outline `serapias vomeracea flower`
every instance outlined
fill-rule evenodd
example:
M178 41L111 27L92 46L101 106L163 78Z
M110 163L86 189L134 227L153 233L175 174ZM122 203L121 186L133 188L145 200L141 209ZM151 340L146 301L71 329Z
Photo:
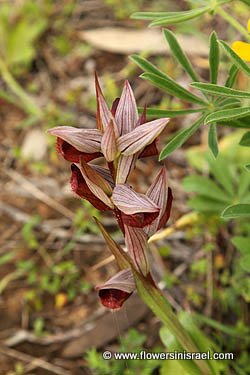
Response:
M66 160L71 162L71 186L73 191L82 198L87 200L96 208L102 211L108 210L113 212L124 235L127 251L135 267L140 274L151 279L148 252L148 238L167 223L170 214L172 199L171 190L168 186L166 170L164 165L147 192L143 194L136 192L127 182L131 172L135 167L137 159L143 157L158 155L156 144L157 137L165 128L170 119L164 118L146 122L146 111L139 117L133 91L126 80L120 99L115 100L110 110L102 93L97 77L96 78L97 116L97 129L81 129L68 126L57 127L50 129L49 133L57 137L57 150ZM104 284L97 287L100 298L103 305L112 309L121 307L124 302L132 293L135 287L132 271L127 264L122 266L117 262L122 270ZM111 250L118 246L107 233L103 236ZM104 157L107 166L103 167L93 164L93 160L100 157ZM120 247L119 251L123 251Z
M244 60L250 62L250 43L248 43L241 41L236 41L232 44L232 48L236 54ZM250 20L249 18L247 25L247 29L250 34Z

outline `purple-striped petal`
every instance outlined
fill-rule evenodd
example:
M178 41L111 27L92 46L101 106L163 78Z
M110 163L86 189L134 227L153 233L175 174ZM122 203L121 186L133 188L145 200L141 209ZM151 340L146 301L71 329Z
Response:
M103 211L111 210L112 209L105 204L95 195L92 192L89 188L79 168L74 164L72 164L71 167L71 177L70 182L72 190L75 193L82 198L87 200L97 209Z
M150 269L148 257L147 251L148 253L148 237L145 232L141 228L137 228L125 225L125 243L128 251L135 265L139 272L141 272L145 277L149 272Z
M120 155L118 162L116 176L116 184L125 184L129 176L129 175L132 171L134 169L137 158L138 155L136 154L128 156Z
M126 81L123 89L122 94L117 107L116 109L115 118L118 128L120 136L126 134L130 132L134 129L139 117L138 114L135 98L131 87L128 81Z
M97 127L101 132L105 131L106 126L107 128L111 120L114 121L114 117L108 107L104 97L98 80L97 75L95 75L96 96L97 102Z
M102 138L101 143L101 149L106 161L110 162L114 160L117 155L118 151L116 138L117 138L116 134L118 133L116 132L114 127L117 126L112 122L114 121L110 121L109 125L105 128Z
M58 126L60 127L55 127L48 130L50 134L62 139L75 148L80 151L86 153L93 153L101 151L101 141L102 133L97 129L81 129L69 126Z
M141 125L137 127L129 133L121 136L118 140L118 148L122 154L127 156L134 154L139 151L142 151L144 147L153 142L156 137L163 131L167 124L169 120L168 118L161 118Z
M149 235L150 236L156 232L160 221L166 209L167 204L168 190L168 182L167 177L166 168L164 165L161 170L148 190L146 194L150 199L160 207L160 211L158 216L150 225L145 228L145 230Z
M133 214L147 212L151 213L155 212L159 212L159 207L148 197L142 194L136 192L131 188L129 186L120 184L114 188L112 196L112 200L116 207L121 211L128 215Z
M124 269L119 272L105 283L96 287L96 289L99 293L99 296L102 304L106 307L110 309L117 309L121 308L124 302L128 299L135 289L136 287L133 275L131 269Z
M112 189L108 182L95 170L85 162L83 158L80 158L79 168L86 183L93 194L97 197L104 203L111 208L113 208L112 200L108 197L112 195Z

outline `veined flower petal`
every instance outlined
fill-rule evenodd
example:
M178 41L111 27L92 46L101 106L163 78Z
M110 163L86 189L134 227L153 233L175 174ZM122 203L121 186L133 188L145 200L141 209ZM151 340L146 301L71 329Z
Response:
M114 122L114 117L108 107L104 97L98 80L97 75L95 75L96 96L97 102L97 127L102 133L108 125L109 125L111 120Z
M145 232L141 228L137 228L125 225L125 243L129 253L134 262L135 265L139 272L141 272L145 277L149 272L150 268L149 263L147 251L148 251L148 237Z
M126 134L130 132L134 129L139 118L136 103L132 89L128 81L126 81L123 89L122 94L117 107L115 115L115 118L119 132L120 136Z
M128 299L135 289L136 287L133 275L131 269L124 269L119 272L105 283L96 287L96 289L99 293L99 295L102 304L106 307L110 309L117 309L121 308L124 302Z
M151 213L155 212L159 212L159 208L151 199L144 195L136 192L131 188L129 186L120 184L115 186L112 196L112 200L116 207L121 211L128 215L133 214L146 212Z
M148 190L146 194L146 195L160 207L160 211L158 216L150 225L145 228L145 230L148 234L150 236L156 232L158 228L161 219L165 212L167 204L168 192L168 184L167 177L166 168L164 165L161 170Z
M116 184L125 184L129 175L132 171L134 169L135 165L138 155L136 154L128 156L120 155L118 162L116 176Z
M70 183L71 185L72 191L82 198L83 198L89 201L93 206L99 210L103 211L110 210L110 207L103 203L100 199L95 196L89 188L85 181L79 168L74 164L72 164L71 167L71 171L72 171Z
M92 164L88 164L100 175L108 182L112 189L114 188L114 183L110 170L106 168L102 167L98 165Z
M86 153L93 153L101 151L101 141L102 133L97 129L81 129L69 126L58 126L60 127L55 127L48 130L50 134L62 139L75 148L80 151Z
M85 153L78 150L71 145L67 142L60 138L57 138L56 145L57 152L66 160L70 162L73 162L78 163L81 156L83 157L86 162L88 162L103 155L99 152L91 153Z
M116 137L116 133L114 128L116 125L112 122L114 121L110 121L110 123L105 129L102 137L101 146L102 152L106 160L106 161L110 162L114 160L116 156L118 151Z
M173 198L172 192L171 188L168 187L168 190L167 203L165 211L161 217L161 218L158 225L157 230L158 230L164 227L168 221L168 220L170 216L172 204Z
M236 54L244 60L250 62L250 44L245 42L240 41L236 41L232 44L232 48Z
M137 127L129 133L121 136L118 140L118 148L122 154L127 156L134 154L139 151L142 151L143 148L154 141L155 138L163 131L169 120L168 118L161 118L141 125Z
M104 203L111 208L113 208L113 204L110 198L108 196L112 194L112 189L108 182L90 166L82 159L84 158L80 158L80 160L79 167L85 181L92 193Z

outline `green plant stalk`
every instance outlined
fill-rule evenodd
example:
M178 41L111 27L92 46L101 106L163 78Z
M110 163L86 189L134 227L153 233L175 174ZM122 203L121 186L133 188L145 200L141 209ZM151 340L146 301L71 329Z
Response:
M249 43L250 41L250 36L247 30L236 20L228 13L223 9L221 7L217 7L216 10L217 13L223 18L233 27L243 35L241 36L244 36Z
M199 352L199 350L192 340L189 335L182 326L167 301L159 290L154 286L144 277L134 270L133 270L138 292L143 301L146 303L156 316L158 316L161 320L176 338L183 348L189 352ZM212 371L207 362L193 359L199 369L203 375L211 375Z
M41 110L34 102L30 97L23 89L14 78L8 69L8 68L5 63L1 58L0 60L0 75L1 73L3 79L8 86L14 94L18 96L21 101L26 112L27 112L38 118L42 118L42 112Z

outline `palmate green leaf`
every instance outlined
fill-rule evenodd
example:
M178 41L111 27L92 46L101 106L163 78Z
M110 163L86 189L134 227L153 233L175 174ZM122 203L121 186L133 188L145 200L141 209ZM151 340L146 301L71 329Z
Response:
M214 122L218 123L221 121L232 120L250 115L250 108L249 106L247 107L236 108L230 109L226 109L209 114L206 118L204 122L206 124L214 123Z
M149 26L165 26L173 24L175 24L187 21L196 18L205 13L211 9L210 6L209 6L201 8L192 10L191 10L180 12L177 13L179 14L172 14L166 15L161 18L157 18L155 21L151 22Z
M182 145L186 140L192 136L199 127L204 120L205 116L202 116L201 118L194 123L191 127L183 129L176 134L163 149L160 154L159 159L160 161L164 159L170 154Z
M244 169L243 168L238 179L238 198L241 203L250 203L249 201L250 191L250 176L248 172Z
M242 137L239 144L242 146L250 147L250 131L249 131L245 133Z
M234 64L233 64L230 69L229 72L225 85L225 86L230 88L233 87L235 81L237 76L237 74L239 70L238 66Z
M175 37L175 36L170 30L166 29L164 31L164 35L174 56L181 65L186 72L191 78L194 81L199 81L198 75L197 75L192 66L189 60Z
M164 77L160 77L157 75L150 73L143 73L140 77L149 81L154 85L159 88L174 96L186 101L189 102L197 104L207 104L202 99L195 95L191 93L184 88L178 84L168 76Z
M214 178L221 187L223 187L226 192L228 192L229 196L233 199L233 198L235 194L234 190L233 175L230 166L225 158L221 157L220 157L215 160L214 158L210 157L208 160L210 168L210 171Z
M217 39L217 35L215 31L213 31L210 36L210 44L209 57L210 77L210 82L214 84L218 83L217 82L219 65L220 54L219 47Z
M217 132L217 128L216 124L211 124L209 128L208 139L208 144L211 151L215 158L217 157L218 153L218 147Z
M140 77L147 79L152 82L156 86L166 91L172 95L192 103L203 104L207 104L197 96L191 93L178 84L164 73L161 71L154 65L145 59L137 55L133 55L129 58L142 69L146 72Z
M186 191L196 193L202 196L216 200L223 203L225 207L226 204L230 204L231 200L230 198L225 191L220 188L217 184L210 179L204 176L195 175L191 175L184 178L182 182L182 185Z
M221 217L227 219L235 219L239 218L250 217L250 204L238 204L227 207L223 212L222 211Z
M231 241L232 241L233 245L243 254L249 254L250 252L250 238L248 237L238 236L234 236Z
M243 60L232 50L228 44L223 41L219 41L220 45L222 46L224 50L232 61L237 67L243 71L249 76L250 76L250 68L247 63Z
M241 101L240 99L224 97L218 97L214 103L215 107L219 107L220 109L224 109L231 106L236 107L241 105Z
M204 107L200 107L202 108L193 109L175 110L166 110L154 108L149 108L146 110L147 116L152 117L159 117L157 118L166 117L174 118L172 117L182 116L195 113L203 112L208 109ZM140 114L143 112L143 108L139 106L138 110Z
M219 202L216 200L202 196L199 195L189 199L188 203L189 207L199 212L205 213L209 213L213 214L214 213L218 213L222 211L225 207L225 203Z
M237 90L230 88L213 84L209 84L201 82L193 82L195 83L191 83L191 86L196 88L204 92L211 94L211 95L228 97L245 98L250 98L250 93L243 91Z

